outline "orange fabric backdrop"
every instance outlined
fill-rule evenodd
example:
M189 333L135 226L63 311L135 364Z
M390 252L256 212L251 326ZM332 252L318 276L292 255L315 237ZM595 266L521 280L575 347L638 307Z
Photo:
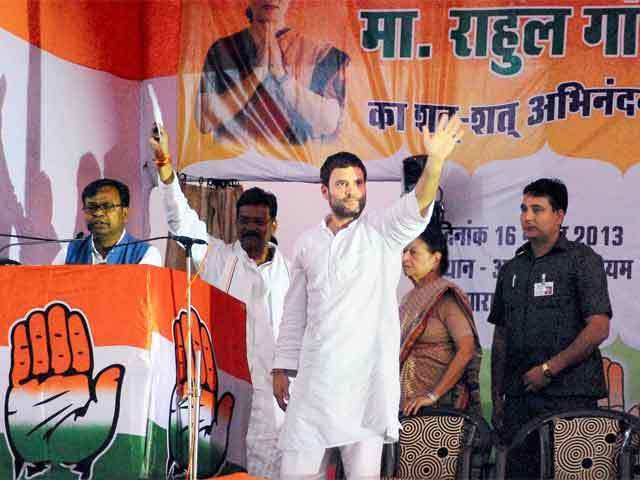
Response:
M123 78L138 80L159 76L175 75L177 71L181 7L181 0L124 1L120 0L3 0L0 4L0 27L42 49L68 61L95 69L105 71Z
M424 153L422 134L412 123L412 106L416 103L460 106L460 116L470 117L470 107L498 105L518 101L516 128L521 138L504 134L478 134L468 131L463 143L456 151L455 161L472 173L482 165L497 160L509 160L533 155L547 143L559 154L571 157L597 159L613 164L623 172L639 161L627 152L638 150L637 116L627 117L621 110L606 116L602 109L592 109L588 118L574 112L565 119L528 126L529 98L554 92L561 82L579 82L586 88L603 88L606 76L614 78L616 87L637 88L637 55L604 56L602 45L587 45L582 38L591 18L582 15L582 8L598 6L638 8L613 2L576 0L558 3L547 0L514 1L504 0L440 0L429 2L410 0L352 0L346 1L290 0L285 25L314 40L328 42L348 54L351 60L346 73L347 96L343 119L337 138L331 142L311 140L301 145L260 139L254 143L235 141L222 142L210 134L201 134L194 120L194 106L199 85L198 80L207 51L213 42L248 27L244 2L225 0L200 0L183 4L182 16L180 74L183 81L180 103L181 168L205 160L226 160L256 153L274 160L294 161L319 166L327 155L342 150L348 150L367 160L386 159L404 151L414 154ZM512 32L518 32L519 42L515 48L522 61L522 69L515 74L498 75L489 68L493 55L460 57L455 54L451 32L457 28L457 19L449 16L456 9L497 10L511 8L573 9L566 23L564 55L551 55L549 40L538 40L539 56L523 53L523 32L528 19L524 16L519 18ZM412 37L414 49L420 44L431 45L431 58L382 58L381 49L367 51L362 45L364 22L360 16L362 11L419 11ZM404 102L408 105L404 132L392 127L382 130L367 124L369 101ZM473 25L469 34L469 44L473 47L475 30ZM545 14L531 15L538 21L544 21ZM488 49L496 38L489 36Z

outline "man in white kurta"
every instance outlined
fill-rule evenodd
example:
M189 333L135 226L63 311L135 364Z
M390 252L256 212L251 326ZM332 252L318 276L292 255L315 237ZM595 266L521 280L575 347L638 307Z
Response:
M279 444L284 452L281 478L321 478L327 461L326 448L340 446L348 478L370 478L379 476L382 442L398 439L400 333L396 292L400 276L402 249L422 232L428 224L444 160L462 134L458 120L449 122L442 121L435 136L426 136L430 159L414 191L402 197L380 214L361 214L366 201L366 170L358 158L346 152L331 155L321 169L322 191L333 211L324 221L304 234L297 243L293 262L291 287L287 295L274 366L274 394L287 412ZM289 399L287 374L297 373L295 390Z
M253 391L252 405L246 442L247 448L247 470L252 475L267 478L278 478L281 454L276 444L284 415L273 398L271 372L275 351L275 343L282 314L285 295L289 286L289 267L287 261L275 244L266 242L264 255L252 255L259 260L250 257L240 240L230 245L208 235L206 225L189 205L170 166L159 165L160 180L159 185L166 211L169 228L172 233L206 240L209 244L209 254L205 245L194 245L192 251L193 261L198 269L204 261L204 267L201 276L204 280L244 302L247 307L246 337L248 362L251 375ZM272 204L271 211L262 204L251 204L255 199L246 204L247 196L257 193L259 199L266 194L275 202L275 196L256 188L245 192L238 202L237 230L241 236L246 229L263 233L268 230L266 241L275 229L276 204ZM262 212L265 217L255 217Z

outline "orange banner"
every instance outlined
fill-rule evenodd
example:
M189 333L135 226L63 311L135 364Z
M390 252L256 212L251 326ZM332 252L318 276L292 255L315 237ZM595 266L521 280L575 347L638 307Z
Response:
M0 346L8 346L10 327L18 320L27 317L32 309L43 309L53 301L66 305L72 310L82 312L89 323L95 347L118 346L130 346L145 349L150 349L152 333L158 333L170 342L174 341L173 322L186 305L186 285L184 272L153 267L100 265L94 266L27 267L0 269L0 297L4 299L0 319ZM206 321L214 339L215 357L219 368L243 380L250 381L246 357L245 326L245 306L241 302L200 280L195 280L192 289L192 301L201 318Z
M0 477L17 479L42 475L46 478L69 478L59 472L68 470L84 478L113 478L184 478L189 461L189 402L197 401L198 478L234 471L245 462L245 440L251 401L251 388L246 356L244 304L198 280L192 286L191 332L189 336L184 273L150 266L95 266L35 267L6 267L0 270L0 293L3 299L0 320L0 379L5 423L0 438ZM187 388L189 368L197 375L197 364L202 365L193 390ZM188 362L190 350L194 362Z
M185 3L182 18L180 121L182 168L203 161L230 161L235 163L222 171L242 177L279 175L286 179L296 179L300 163L318 167L328 154L345 149L368 161L424 153L423 130L433 130L440 115L457 113L467 125L467 133L453 160L472 172L486 162L530 156L547 144L560 155L601 160L613 164L623 172L638 161L627 153L638 149L637 120L640 110L640 85L637 79L639 6L624 4L575 0L563 2L536 0L515 6L509 1L454 0L433 2L364 0L325 2L310 0L236 2L227 0L213 0Z

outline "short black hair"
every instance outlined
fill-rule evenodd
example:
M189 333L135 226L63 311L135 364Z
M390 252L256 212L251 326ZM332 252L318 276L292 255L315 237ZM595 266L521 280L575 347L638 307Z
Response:
M320 170L321 183L328 187L331 174L334 169L339 168L356 167L361 169L364 175L365 183L367 179L367 170L362 161L359 157L352 153L343 151L334 154L327 157Z
M551 206L554 211L563 210L566 214L568 206L568 193L566 185L559 179L555 178L541 178L527 185L523 190L523 195L528 195L536 197L547 197Z
M241 206L250 205L262 205L268 207L271 219L275 219L277 215L277 209L278 209L276 196L272 193L264 190L258 187L252 187L242 193L236 204L236 214L237 216Z
M121 182L115 179L103 178L104 179L99 179L92 182L85 187L82 193L82 201L84 205L87 198L95 196L99 190L109 187L115 188L119 194L121 207L129 207L130 199L130 195L128 186Z
M440 252L441 256L439 267L439 274L444 276L449 267L449 256L447 240L441 229L433 226L429 226L417 237L425 242L430 252L433 253Z

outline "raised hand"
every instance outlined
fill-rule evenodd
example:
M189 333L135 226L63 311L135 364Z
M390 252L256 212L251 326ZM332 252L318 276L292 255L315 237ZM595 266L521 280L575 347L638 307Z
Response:
M165 183L170 183L173 179L174 173L169 152L169 137L164 127L155 124L149 139L149 143L154 153L154 159L161 181Z
M443 160L447 158L453 150L456 144L462 139L464 133L460 119L457 116L449 117L443 114L439 121L435 132L431 135L427 128L424 131L424 143L427 155L429 155L430 164L432 159L438 159Z
M154 123L151 136L150 135L149 142L151 147L154 153L155 158L159 161L162 161L165 157L169 157L169 138L167 133L164 127Z
M82 480L91 479L94 462L109 446L115 433L119 412L122 385L125 369L122 365L112 364L93 377L93 343L88 323L82 312L71 309L63 303L52 303L45 308L31 311L26 318L15 323L11 330L11 361L9 385L6 396L5 417L7 436L14 459L14 478L18 479L24 473L26 479L45 472L55 464L68 468Z
M193 364L195 370L195 351L202 351L200 383L201 389L198 440L198 478L210 477L219 472L225 462L232 416L235 400L232 394L227 392L218 398L218 376L211 336L206 325L202 322L197 311L192 308L192 335L194 358ZM182 477L185 473L188 465L189 432L187 386L187 358L186 354L187 328L187 314L183 309L173 325L176 366L176 385L171 396L169 426L169 457L167 465L167 477L172 478Z
M446 159L452 151L456 144L462 137L464 133L461 126L461 121L456 117L448 117L443 115L439 121L436 130L432 136L426 128L424 132L424 144L426 152L429 158L425 167L415 187L415 192L421 214L426 215L428 207L435 198Z

